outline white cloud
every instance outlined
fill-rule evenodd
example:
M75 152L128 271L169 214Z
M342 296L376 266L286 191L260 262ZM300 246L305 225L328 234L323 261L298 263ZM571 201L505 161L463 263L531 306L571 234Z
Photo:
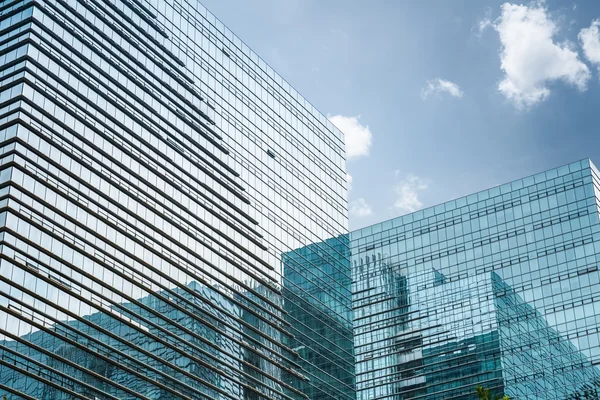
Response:
M369 151L372 141L372 134L368 126L361 125L359 121L360 116L349 117L340 115L336 115L334 116L328 116L329 120L344 134L345 140L346 155L347 159L356 158L370 154Z
M491 26L493 26L491 19L487 18L485 18L480 21L479 22L477 30L478 36L481 36L486 29Z
M582 46L585 57L592 63L596 65L600 68L600 19L594 20L589 28L583 28L580 32L578 36Z
M433 95L438 95L446 93L453 97L460 98L464 95L460 88L457 84L447 80L441 78L437 78L432 80L427 81L426 86L422 89L421 93L421 97L425 100Z
M349 194L352 189L352 175L346 173L346 187L348 190L348 192Z
M505 76L498 86L499 91L518 108L528 108L546 99L550 95L549 83L554 81L561 80L575 86L580 90L585 90L587 82L590 78L590 72L587 66L579 60L577 52L567 43L557 44L553 39L558 30L557 25L550 17L543 1L539 1L529 6L506 3L501 6L502 14L496 21L494 27L499 35L501 43L501 68L504 72Z
M397 197L393 207L405 213L414 212L422 208L423 204L419 198L419 193L428 188L428 182L425 180L413 174L409 174L394 186L394 190ZM399 171L395 171L396 176L399 176Z
M485 12L485 14L484 18L479 21L476 27L473 28L472 31L475 30L478 37L482 36L484 31L488 28L494 26L492 20L492 10L491 8L487 8Z
M350 202L349 208L349 212L351 216L362 217L371 216L373 212L370 206L366 202L363 197L356 200Z

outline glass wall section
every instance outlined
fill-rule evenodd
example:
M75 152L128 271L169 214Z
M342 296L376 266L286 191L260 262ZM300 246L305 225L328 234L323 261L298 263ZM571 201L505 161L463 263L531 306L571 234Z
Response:
M35 398L245 399L354 398L349 280L344 148L342 133L199 3L185 0L0 0L0 316L0 395ZM328 320L329 329L294 334L318 320ZM320 253L310 255L298 250L319 242ZM312 358L325 342L330 356ZM319 272L329 262L337 272Z
M600 255L599 182L597 169L585 160L365 228L350 234L352 272L357 393L359 399L476 399L475 386L480 385L491 389L492 393L516 399L574 399L600 384L600 332L598 320L600 297L598 263Z
M311 383L304 381L295 373L285 375L290 382L297 381L311 399L333 399L340 392L350 393L354 385L354 361L353 352L351 280L349 257L348 236L344 235L337 238L310 245L285 254L283 258L284 274L286 278L283 289L286 317L290 324L293 337L289 342L289 346L296 350L299 356L298 361Z

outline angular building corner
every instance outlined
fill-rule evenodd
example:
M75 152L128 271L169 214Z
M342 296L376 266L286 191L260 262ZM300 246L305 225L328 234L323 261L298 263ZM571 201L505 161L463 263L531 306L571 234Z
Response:
M183 0L19 0L0 2L0 135L3 165L0 174L0 397L32 399L335 399L355 399L347 210L343 137L333 125L198 2ZM315 244L314 251L295 250ZM332 268L322 274L323 264Z

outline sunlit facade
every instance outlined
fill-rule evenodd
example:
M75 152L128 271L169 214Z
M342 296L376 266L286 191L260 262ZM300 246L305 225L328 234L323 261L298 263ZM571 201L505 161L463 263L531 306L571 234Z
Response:
M491 389L492 393L520 400L597 398L584 396L586 388L600 385L600 277L598 267L600 259L600 175L588 159L378 224L350 233L352 271L357 398L362 400L391 399L476 399L475 387L479 385Z
M199 3L185 0L19 0L0 2L0 134L2 161L0 186L0 397L58 399L83 397L103 399L355 399L350 272L348 259L344 137L333 125ZM331 275L315 273L324 263L331 266L336 282ZM319 252L295 251L319 242Z

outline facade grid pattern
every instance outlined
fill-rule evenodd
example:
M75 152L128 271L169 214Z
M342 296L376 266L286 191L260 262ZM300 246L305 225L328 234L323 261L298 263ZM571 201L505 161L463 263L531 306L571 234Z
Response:
M491 388L492 393L520 400L593 398L584 396L587 389L600 385L600 292L598 264L600 260L600 174L588 159L378 224L350 233L352 272L357 395L359 399L475 399L475 385Z
M343 134L198 2L184 0L0 0L0 384L0 393L12 398L71 399L354 399L354 367L345 168ZM314 252L295 250L321 242ZM328 274L321 274L318 265L329 265ZM331 294L306 289L311 285Z

